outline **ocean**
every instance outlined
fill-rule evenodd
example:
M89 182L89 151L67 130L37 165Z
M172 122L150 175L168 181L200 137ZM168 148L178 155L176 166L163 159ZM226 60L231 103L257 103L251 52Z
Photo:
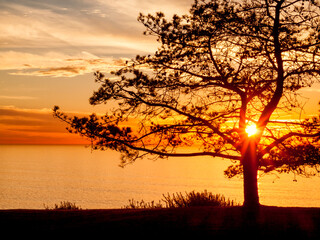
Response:
M147 202L153 201L157 202L162 199L164 194L183 193L193 191L202 191L206 190L215 194L220 194L239 203L243 203L243 185L241 177L229 179L224 176L223 171L232 163L228 160L216 159L209 157L187 158L174 158L154 160L145 159L137 161L123 168L119 167L120 159L119 153L112 151L91 151L90 147L81 146L31 145L0 145L0 209L42 209L46 207L53 207L63 201L72 202L83 209L120 208L129 204L129 200L133 199L137 201L143 200ZM320 177L307 178L296 176L292 174L269 174L259 178L259 192L261 204L277 206L320 207Z

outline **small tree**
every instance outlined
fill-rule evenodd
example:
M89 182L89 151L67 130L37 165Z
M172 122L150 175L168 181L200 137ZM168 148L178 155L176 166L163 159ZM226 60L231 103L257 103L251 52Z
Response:
M298 89L310 86L319 79L320 69L320 27L320 7L318 1L288 0L249 0L245 1L229 0L195 0L189 14L181 16L174 15L170 21L165 18L163 12L152 15L140 15L138 19L146 28L145 34L155 36L160 44L158 51L152 56L138 56L124 67L105 76L102 72L95 72L95 80L102 85L89 100L92 105L103 104L117 104L115 108L110 108L105 116L99 117L94 114L84 118L68 117L59 111L59 107L54 107L54 115L69 124L69 130L91 139L94 149L112 149L122 153L121 164L125 165L147 155L162 157L185 157L208 156L230 159L239 162L226 169L225 174L230 177L242 173L244 181L244 206L254 207L259 205L257 182L258 169L265 172L273 170L306 174L318 172L320 156L319 145L320 134L319 127L319 117L296 121L279 119L283 111L287 112L299 107ZM189 146L198 146L193 152L183 150ZM255 133L247 129L256 129ZM133 122L138 123L133 127Z

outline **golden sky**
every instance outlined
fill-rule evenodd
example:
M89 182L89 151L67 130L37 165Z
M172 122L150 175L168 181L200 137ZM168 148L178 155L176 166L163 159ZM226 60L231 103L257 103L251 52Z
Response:
M84 143L79 137L69 134L65 129L65 125L52 117L52 109L54 105L59 105L64 111L77 114L104 111L103 108L89 106L88 100L94 90L98 88L94 81L93 72L97 70L108 71L113 69L126 59L131 58L138 54L145 54L154 52L156 48L156 43L154 39L143 36L144 28L137 20L139 13L153 13L157 11L163 11L169 16L175 13L186 13L193 1L189 0L68 0L1 0L0 6L0 144L47 144Z
M187 12L194 0L46 0L0 0L0 144L58 144L83 143L84 141L77 136L69 134L65 129L65 125L52 117L52 109L54 105L59 105L63 111L78 114L104 111L104 106L93 107L89 105L88 99L98 87L94 82L93 72L97 70L109 71L118 66L126 59L131 58L138 54L146 54L153 53L157 47L157 43L154 38L143 36L143 26L137 20L139 12L147 14L162 11L169 17L174 13L183 14ZM308 99L305 115L311 115L317 112L317 103L320 99L320 85L307 89L302 92Z

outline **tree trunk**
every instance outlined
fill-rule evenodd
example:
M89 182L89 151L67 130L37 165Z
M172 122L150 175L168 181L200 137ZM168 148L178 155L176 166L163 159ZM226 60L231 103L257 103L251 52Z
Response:
M255 209L255 208L259 207L259 197L258 192L257 175L258 171L257 150L256 142L254 138L255 137L251 137L246 140L243 145L242 152L243 175L244 179L244 206L251 209Z

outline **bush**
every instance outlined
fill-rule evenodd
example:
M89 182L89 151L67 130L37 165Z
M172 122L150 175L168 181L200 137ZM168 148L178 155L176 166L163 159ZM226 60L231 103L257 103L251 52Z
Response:
M77 204L73 203L72 203L68 201L61 201L60 204L54 204L56 205L52 208L48 207L50 206L44 205L45 207L45 209L50 210L81 210L81 207L75 205Z
M187 193L184 195L180 192L181 193L172 194L172 197L169 193L166 195L163 194L163 199L156 204L153 200L151 203L147 203L142 200L140 201L129 200L129 204L123 208L135 209L148 208L174 208L183 207L206 206L215 206L226 207L239 205L232 200L226 199L223 195L219 194L213 194L204 189L204 192L196 192L194 191ZM163 205L161 201L165 203Z
M189 193L188 193L184 196L180 193L172 194L172 198L169 193L167 196L163 195L164 199L163 201L165 202L167 208L183 207L204 206L216 206L225 207L237 205L233 200L226 199L223 195L219 194L211 194L213 193L205 191L203 192L197 192L193 191Z
M129 209L148 209L163 208L163 207L160 201L157 203L153 202L155 201L148 202L144 202L144 200L138 201L134 201L136 200L132 199L130 200L129 201L129 205L124 206L124 208Z

